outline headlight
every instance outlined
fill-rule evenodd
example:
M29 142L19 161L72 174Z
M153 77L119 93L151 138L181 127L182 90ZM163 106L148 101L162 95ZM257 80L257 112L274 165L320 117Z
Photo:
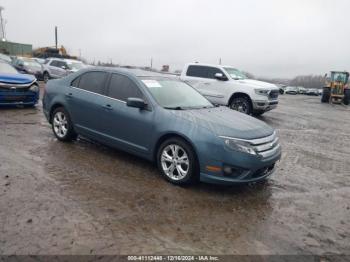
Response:
M255 89L255 93L259 95L263 95L268 96L270 92L270 90L262 89Z
M33 85L28 89L33 92L38 92L39 90L39 86L35 84Z
M257 155L256 151L255 151L253 146L250 143L236 139L222 136L219 137L222 138L223 138L226 147L232 150L239 151L245 153L247 153L253 155Z

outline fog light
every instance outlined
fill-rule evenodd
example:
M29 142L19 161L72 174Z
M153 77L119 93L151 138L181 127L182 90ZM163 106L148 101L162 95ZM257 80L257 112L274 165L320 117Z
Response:
M237 177L241 176L246 170L247 172L247 170L240 168L235 167L226 165L224 165L223 170L223 172L224 176Z

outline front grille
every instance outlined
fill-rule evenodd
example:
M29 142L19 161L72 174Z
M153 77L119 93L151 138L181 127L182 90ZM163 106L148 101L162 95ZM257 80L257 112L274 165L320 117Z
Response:
M18 88L12 89L14 88L9 88L1 87L0 85L0 92L27 92L29 89L29 87L25 88L21 87L22 88Z
M276 134L276 132L273 133L273 134L267 137L251 140L247 140L254 148L258 155L263 156L261 157L266 158L272 156L277 153L280 149L279 139L278 138Z
M271 92L269 94L269 98L272 99L277 99L279 95L279 90L271 90Z

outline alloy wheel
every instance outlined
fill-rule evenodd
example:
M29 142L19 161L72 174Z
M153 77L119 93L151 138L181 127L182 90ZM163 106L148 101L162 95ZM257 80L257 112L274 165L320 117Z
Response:
M60 111L59 111L54 115L53 122L53 127L54 131L59 138L63 138L67 135L68 129L68 122L66 117L64 113Z
M190 168L190 163L189 158L185 150L180 146L176 144L170 144L164 148L161 154L161 166L164 172L170 179L175 180L180 180L187 176L188 173Z

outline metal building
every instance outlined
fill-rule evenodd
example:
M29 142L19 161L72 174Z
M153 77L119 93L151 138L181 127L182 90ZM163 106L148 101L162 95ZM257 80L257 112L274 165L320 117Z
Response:
M12 42L6 41L0 41L0 53L8 54L8 55L27 56L31 56L32 54L32 45L30 44L25 44Z

